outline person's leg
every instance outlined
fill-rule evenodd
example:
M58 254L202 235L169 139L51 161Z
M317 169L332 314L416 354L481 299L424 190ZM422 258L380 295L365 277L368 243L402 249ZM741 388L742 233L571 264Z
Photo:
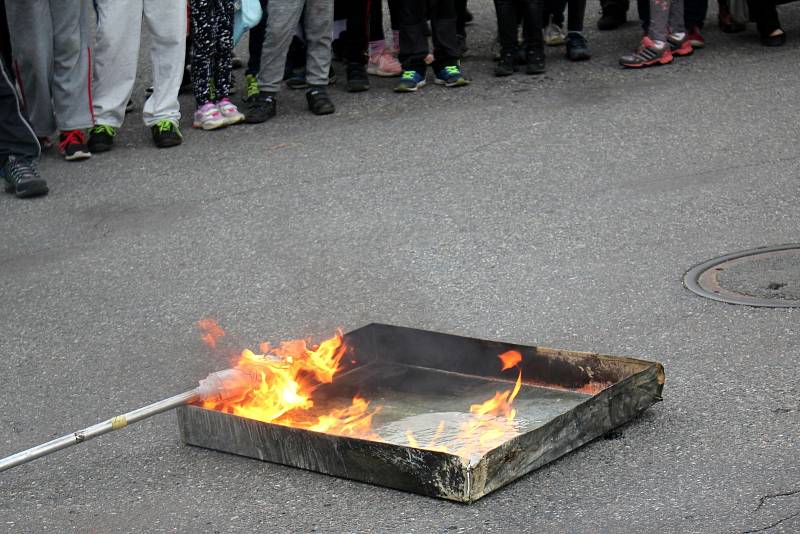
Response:
M627 12L629 8L629 0L600 0L602 14L598 22L598 29L602 31L612 30L624 24L627 19Z
M215 101L229 98L231 89L233 50L233 25L234 7L233 0L215 0L213 15L213 23L215 30L215 49L212 69L215 82Z
M427 0L404 0L401 4L400 47L399 59L405 71L414 71L424 75L426 68L425 58L429 51L428 40L425 34L427 21Z
M586 0L568 0L568 15L567 30L570 32L583 32L586 7Z
M91 99L90 46L89 18L91 5L89 0L73 0L66 2L51 0L53 32L53 68L52 89L53 107L59 131L66 132L90 128L94 123Z
M523 27L526 43L526 74L540 74L545 72L545 64L544 43L542 31L543 24L544 0L522 0L521 4L524 9L523 14Z
M117 129L123 124L126 105L129 99L136 80L140 40L140 32L143 8L143 0L96 0L95 6L97 15L96 41L93 53L93 84L92 88L93 106L96 124ZM98 152L111 148L103 145Z
M467 0L455 0L454 9L455 7L456 25L456 31L457 35L466 36L467 12Z
M668 41L671 22L675 27L683 29L683 19L682 0L650 0L650 18L647 36L643 37L640 44L633 53L623 55L619 61L622 66L630 68L641 68L659 64L667 64L673 62L673 44L680 47L679 55L687 55L691 53L691 45L686 51L682 48L688 44L685 33L679 38L675 35ZM681 1L681 5L676 7L671 18L671 4Z
M269 16L267 23L264 44L262 49L261 66L258 76L259 91L269 93L278 93L283 76L287 53L305 4L304 0L281 0L280 2L273 0L269 5ZM328 40L330 43L330 32L328 32Z
M369 11L369 41L372 42L385 41L383 21L383 0L371 0Z
M648 32L650 23L650 0L637 0L637 8L638 14L640 21L641 27L645 34Z
M685 26L688 31L691 31L695 29L700 30L703 28L708 9L708 0L685 0L684 10L685 16Z
M39 138L46 138L54 133L56 126L52 103L51 82L53 74L53 28L49 0L10 1L5 5L9 26L13 62L12 67L21 90L22 99L27 116Z
M306 95L309 108L315 115L326 115L334 112L335 108L327 93L326 88L328 84L332 57L331 48L331 35L333 19L333 6L330 0L306 0L304 23L307 49L306 74L309 89ZM364 13L364 39L366 39L366 13Z
M263 14L261 19L258 24L249 31L249 37L248 48L249 56L246 75L256 76L260 70L261 56L265 35L266 25L268 14L268 0L260 0Z
M210 84L213 74L213 68L212 59L216 46L214 41L215 37L215 31L213 21L214 0L190 0L192 33L192 44L193 54L191 71L194 95L197 106L202 106L211 101L211 89Z
M460 46L457 36L456 9L454 0L430 0L429 5L429 14L431 22L432 37L434 48L434 61L432 66L436 74L446 67L457 65L460 55Z
M370 11L373 3L379 4L381 0L347 0L347 15L346 19L347 29L344 36L344 61L351 63L355 63L365 65L367 61L367 54L370 29Z
M668 32L670 17L670 5L676 0L650 0L650 19L648 31L648 37L657 44L666 42ZM684 23L681 20L681 25Z
M9 35L9 31L5 5L5 0L0 0L0 60L4 61L6 65L12 65L11 50L11 45Z
M46 181L38 174L37 164L41 149L37 137L22 110L12 77L6 68L4 60L0 59L0 172L5 183L5 191L21 198L43 195L48 192Z
M749 0L748 3L750 11L750 16L752 20L756 22L757 29L762 38L768 37L774 32L781 29L780 22L775 2L772 0Z
M675 34L681 35L686 33L684 6L684 0L671 0L670 4L669 13L668 34L676 35Z
M184 72L184 56L186 44L187 12L182 2L163 2L163 0L144 0L143 12L145 21L151 36L150 59L152 64L153 78L153 95L146 101L143 112L143 119L146 126L151 127L165 121L172 121L176 126L181 116L178 96Z

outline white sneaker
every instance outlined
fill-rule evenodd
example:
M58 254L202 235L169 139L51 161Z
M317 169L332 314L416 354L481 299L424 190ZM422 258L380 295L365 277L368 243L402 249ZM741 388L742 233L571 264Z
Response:
M225 120L216 105L212 102L208 102L202 106L197 108L194 115L193 127L205 130L210 130L219 128L225 126Z
M233 125L244 121L245 117L238 109L228 98L224 98L217 103L218 109L224 120L225 125Z
M550 22L545 28L543 32L545 46L560 46L565 44L566 40L566 33L564 28L552 22Z

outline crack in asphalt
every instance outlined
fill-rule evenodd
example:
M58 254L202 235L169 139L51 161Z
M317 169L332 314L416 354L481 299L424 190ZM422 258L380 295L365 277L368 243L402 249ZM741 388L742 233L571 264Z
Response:
M796 490L785 492L770 494L766 495L760 498L758 506L755 508L754 512L760 510L767 500L771 498L776 498L781 497L792 496L800 493L800 489Z
M800 515L800 511L799 511L791 515L783 518L769 525L759 529L745 531L741 534L751 534L768 530L777 526L784 522Z

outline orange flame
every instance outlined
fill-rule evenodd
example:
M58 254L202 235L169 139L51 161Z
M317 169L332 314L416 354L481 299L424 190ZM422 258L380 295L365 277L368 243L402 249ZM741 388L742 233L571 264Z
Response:
M211 318L205 318L198 321L198 326L201 330L201 338L203 342L207 344L210 348L215 349L217 345L217 340L221 337L225 336L224 330Z
M510 369L518 365L522 361L522 357L521 353L515 350L510 350L498 356L503 364L501 371L506 371L504 370Z

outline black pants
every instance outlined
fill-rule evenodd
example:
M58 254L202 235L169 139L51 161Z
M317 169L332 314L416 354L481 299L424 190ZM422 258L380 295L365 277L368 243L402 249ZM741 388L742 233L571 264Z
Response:
M546 0L545 5L545 15L543 18L545 25L551 16L554 23L563 27L564 19L564 11L568 8L567 31L582 32L584 28L584 23L586 7L586 0Z
M466 22L467 4L467 0L455 0L456 20L456 31L457 35L466 36Z
M194 94L198 107L211 100L210 84L213 79L215 92L215 102L229 96L232 82L233 21L234 7L232 0L190 0L189 4L190 8L193 49L192 67L191 71Z
M776 6L792 2L794 0L748 0L751 20L755 22L759 33L763 36L768 36L777 29L781 29L781 26Z
M24 156L34 158L38 158L40 154L40 146L35 134L25 114L21 110L21 105L12 78L4 60L0 60L0 165L4 164L10 155Z
M702 29L707 15L708 7L708 0L684 0L684 19L687 31L691 32L693 28ZM650 14L649 0L637 0L639 15L644 30L647 31L649 26Z
M626 13L629 8L629 0L600 0L601 8L605 11L609 9L617 9L621 11Z
M542 21L543 23L544 4L543 0L494 0L497 16L499 40L504 54L511 53L517 45L518 13L522 13L523 30L526 40L526 44L529 51L543 52Z
M375 2L380 3L381 0L348 0L346 6L347 11L346 16L347 28L344 34L344 58L346 62L366 64L368 57L367 51L369 36L369 30L370 12Z
M426 34L426 20L430 18L435 60L432 68L437 72L446 66L454 65L459 57L459 48L456 31L456 21L454 0L404 0L402 4L400 36L400 51L399 58L405 70L413 70L424 73L426 69L425 58L429 52Z
M268 12L267 11L268 0L260 0L263 14L261 19L258 24L249 30L249 35L248 50L249 56L246 70L246 74L257 75L260 70L261 64L261 57L265 35Z

